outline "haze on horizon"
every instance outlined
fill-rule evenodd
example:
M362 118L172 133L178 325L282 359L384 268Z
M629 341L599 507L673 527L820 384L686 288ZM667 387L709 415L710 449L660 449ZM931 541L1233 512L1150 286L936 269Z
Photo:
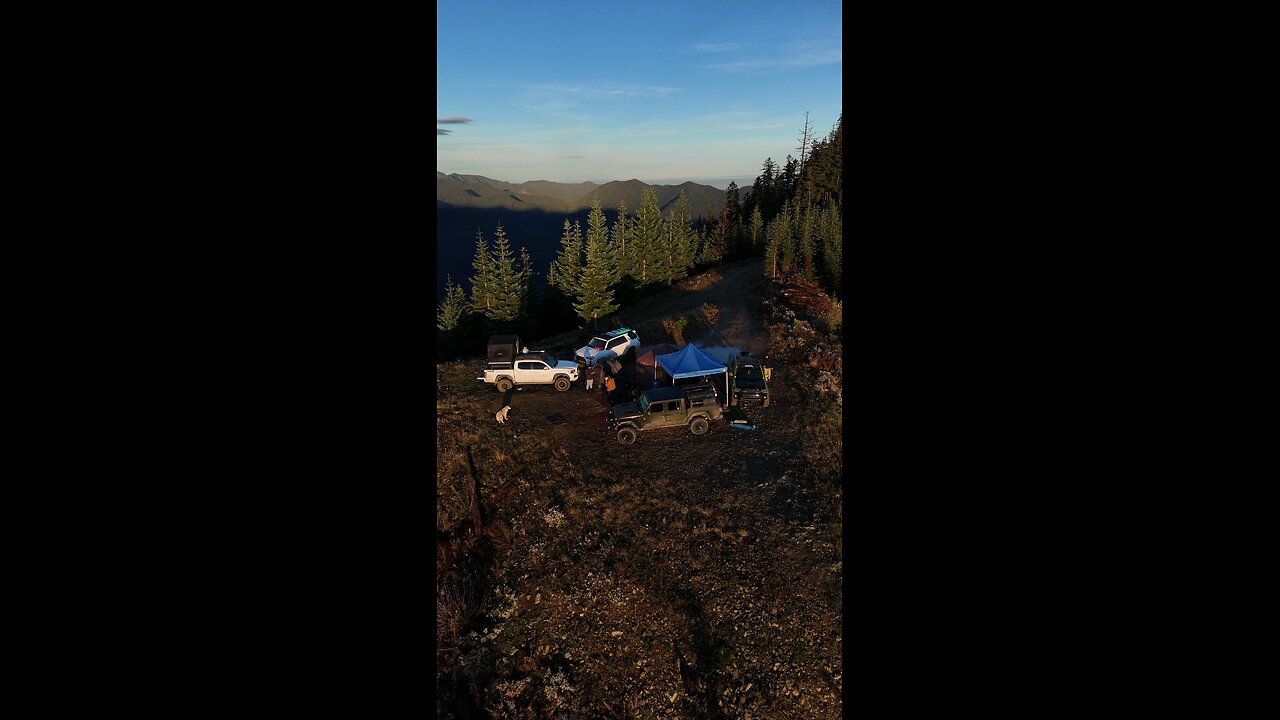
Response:
M651 184L675 185L689 181L725 188L730 180L749 187L767 156L782 166L787 154L797 156L798 137L808 110L812 136L825 138L841 114L841 3L831 0L779 4L749 0L732 5L683 3L661 0L641 6L570 1L549 6L524 2L443 0L437 4L437 170L446 173L474 174L514 183L538 180L572 183L638 179Z

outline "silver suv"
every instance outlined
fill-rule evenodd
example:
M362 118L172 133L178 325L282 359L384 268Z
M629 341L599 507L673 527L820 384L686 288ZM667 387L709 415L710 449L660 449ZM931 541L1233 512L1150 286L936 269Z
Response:
M596 364L600 359L623 358L629 353L634 354L641 344L636 331L628 328L620 328L594 337L584 346L576 350L575 358L578 363L589 366Z

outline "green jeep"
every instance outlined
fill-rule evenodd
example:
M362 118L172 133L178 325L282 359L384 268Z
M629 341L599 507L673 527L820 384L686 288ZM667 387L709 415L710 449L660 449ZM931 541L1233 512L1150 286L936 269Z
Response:
M636 401L614 405L608 420L611 427L617 427L617 438L622 445L629 445L635 442L638 432L667 427L688 427L695 436L708 432L710 421L721 419L722 414L714 387L708 384L695 384L681 387L661 387L644 391Z

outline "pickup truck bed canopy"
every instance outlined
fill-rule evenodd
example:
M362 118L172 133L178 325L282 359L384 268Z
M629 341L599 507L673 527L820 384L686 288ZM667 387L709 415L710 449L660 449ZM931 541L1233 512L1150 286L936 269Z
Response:
M489 338L487 353L487 358L489 362L511 362L519 349L518 345L519 341L518 336L514 335L494 335Z

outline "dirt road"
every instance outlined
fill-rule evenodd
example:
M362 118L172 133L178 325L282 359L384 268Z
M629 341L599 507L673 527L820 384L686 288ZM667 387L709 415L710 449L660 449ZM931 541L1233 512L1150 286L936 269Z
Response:
M676 288L637 304L627 310L628 322L637 323L654 320L695 309L705 303L712 303L720 308L720 315L713 329L709 331L687 339L700 346L733 345L750 352L762 352L766 350L763 331L755 314L755 301L763 284L760 259L753 258L725 265L715 269L723 278L706 289L687 291Z

